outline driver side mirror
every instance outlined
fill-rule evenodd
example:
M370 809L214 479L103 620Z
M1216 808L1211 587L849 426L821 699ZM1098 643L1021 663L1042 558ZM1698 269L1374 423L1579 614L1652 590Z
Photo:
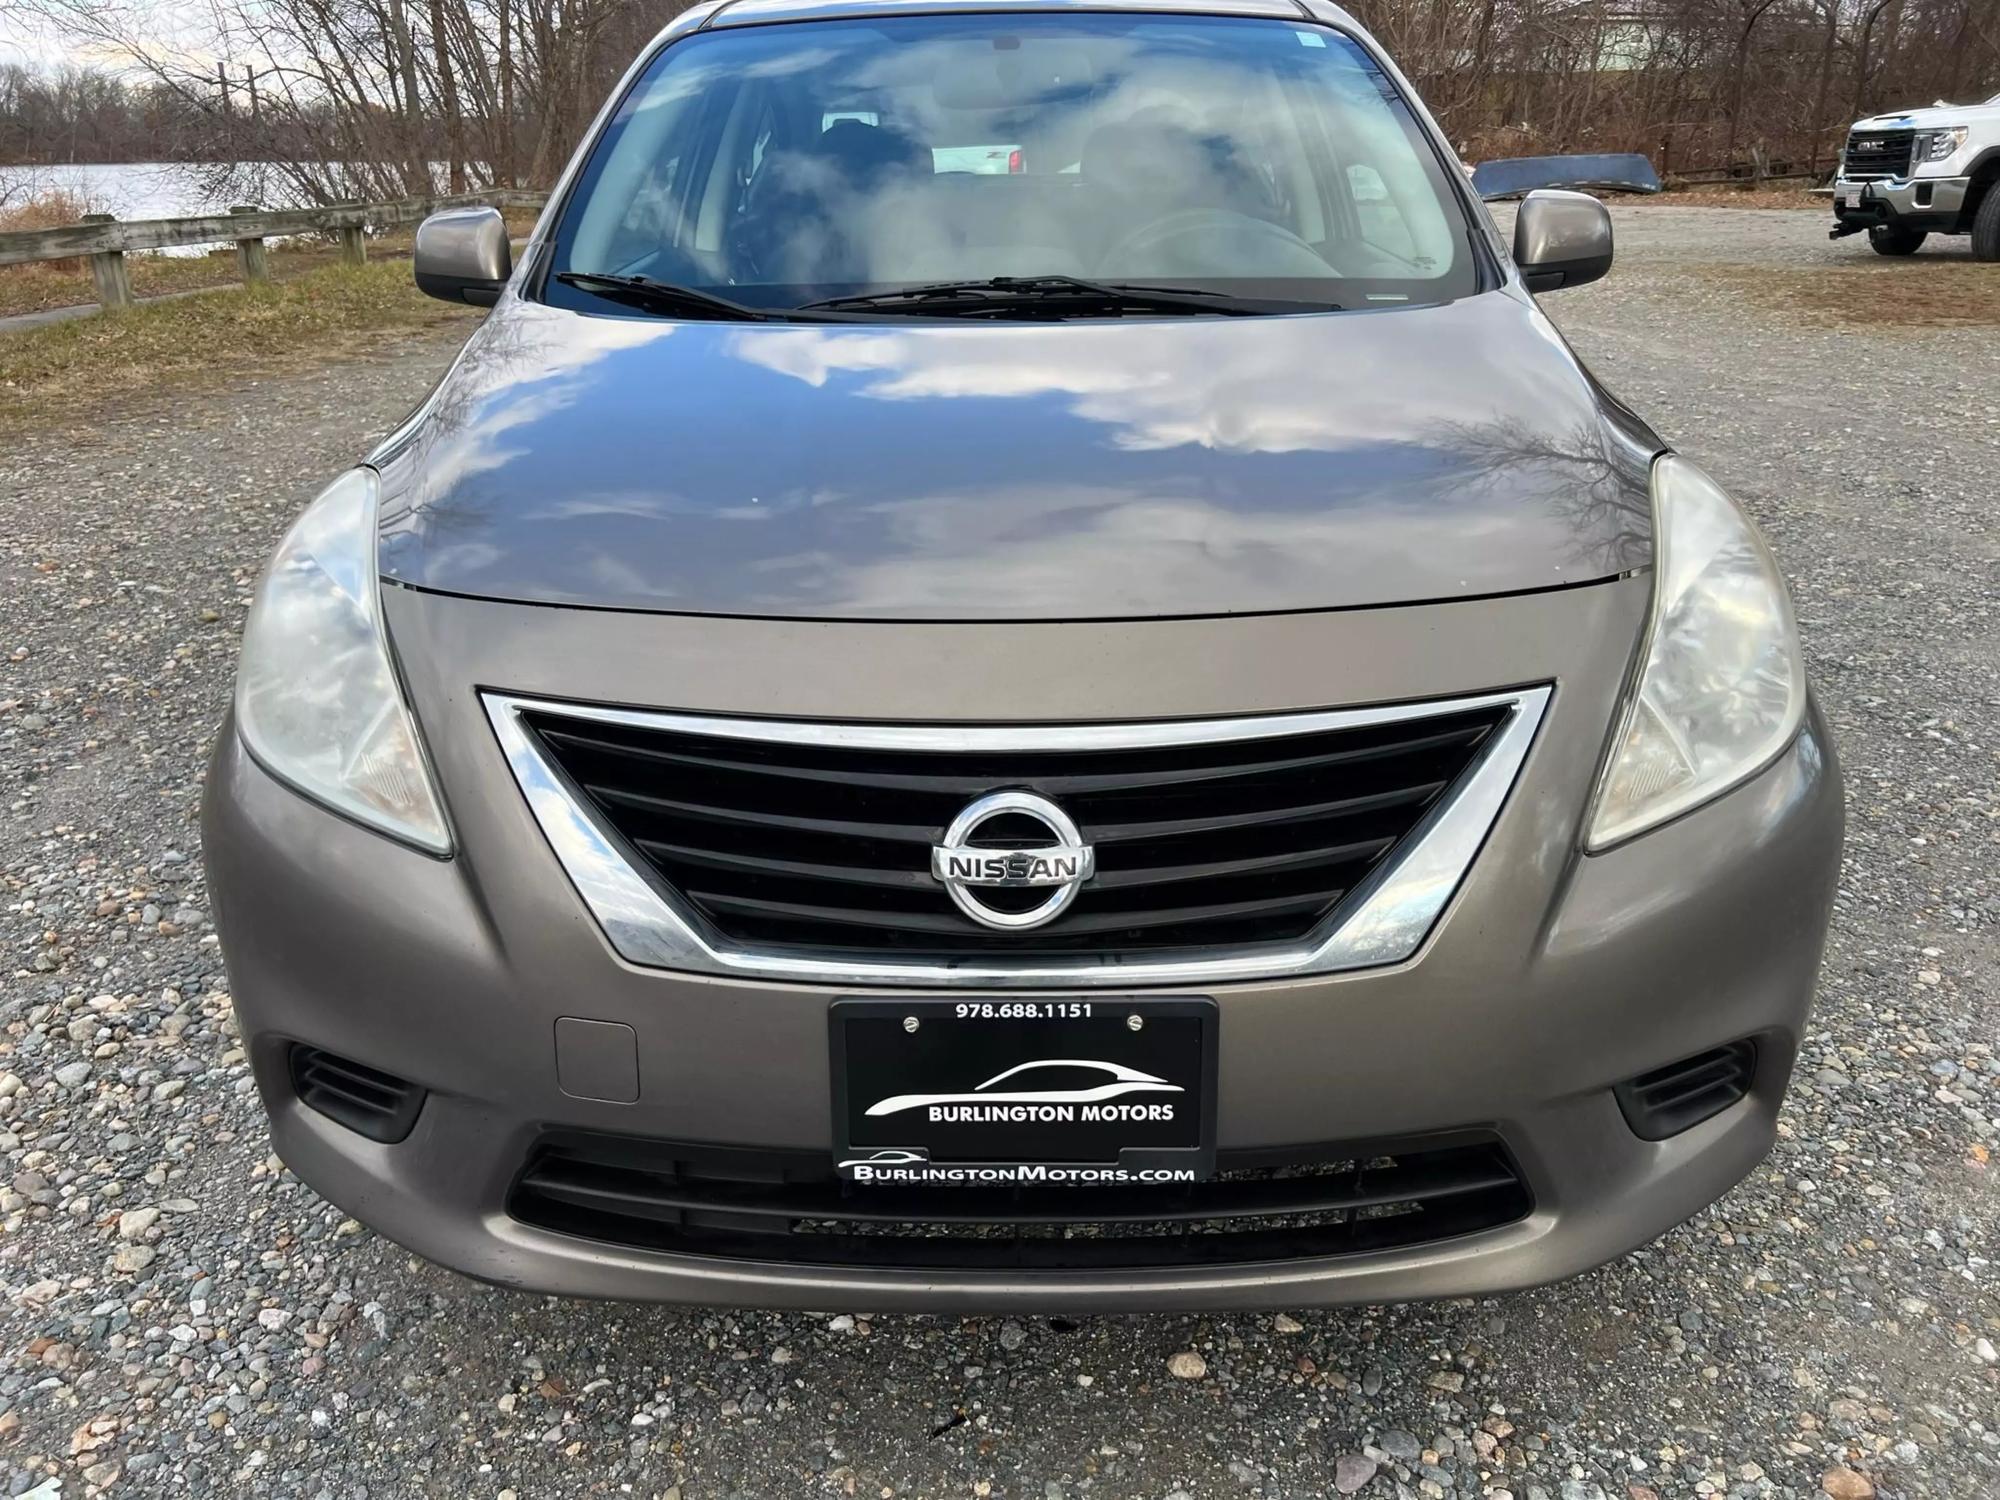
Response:
M429 216L420 224L415 238L413 265L416 286L431 297L489 307L496 303L512 272L511 247L502 213L488 206L444 210Z
M1530 292L1542 292L1581 285L1604 277L1613 261L1613 231L1610 216L1603 203L1586 193L1542 188L1527 194L1521 202L1515 223L1513 257Z

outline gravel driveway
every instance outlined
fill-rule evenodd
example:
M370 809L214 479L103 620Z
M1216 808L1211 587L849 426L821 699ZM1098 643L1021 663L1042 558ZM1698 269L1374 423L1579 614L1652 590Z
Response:
M1774 1157L1716 1207L1644 1251L1564 1286L1486 1301L1294 1315L1037 1321L740 1314L560 1302L485 1289L416 1261L316 1198L270 1155L209 918L194 825L204 750L225 698L250 581L290 513L422 394L451 351L435 340L214 398L168 400L68 433L0 436L0 1298L0 1491L297 1497L788 1496L1512 1496L1519 1500L1647 1500L1651 1496L2000 1497L2000 815L1999 342L1991 328L1877 333L1786 323L1709 272L1728 262L1874 259L1856 240L1828 247L1819 215L1652 208L1621 212L1623 264L1602 286L1550 299L1550 308L1605 377L1758 512L1793 578L1813 668L1844 757L1851 802L1847 867L1818 1008Z

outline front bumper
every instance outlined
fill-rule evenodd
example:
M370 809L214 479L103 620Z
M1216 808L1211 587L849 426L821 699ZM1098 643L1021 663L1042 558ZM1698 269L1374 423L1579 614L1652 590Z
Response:
M507 623L547 612L390 596L389 609L457 823L461 854L445 862L404 849L321 810L267 775L224 728L204 800L204 843L237 1006L280 1154L301 1177L347 1211L428 1258L499 1285L580 1295L745 1305L1120 1310L1304 1305L1465 1295L1537 1284L1585 1270L1650 1239L1712 1202L1767 1152L1814 985L1837 865L1842 815L1839 779L1816 711L1794 747L1721 801L1602 856L1577 856L1577 824L1649 585L1644 578L1556 595L1405 611L1213 623L1192 657L1163 625L1097 626L1072 642L1097 672L1046 674L1039 655L1006 689L1024 718L1143 717L1170 701L1199 714L1308 706L1331 669L1347 675L1339 701L1381 701L1372 672L1427 697L1510 680L1509 653L1555 664L1557 689L1548 724L1480 859L1428 944L1407 964L1346 974L1205 988L1222 1006L1218 1145L1226 1152L1481 1129L1501 1138L1533 1197L1529 1214L1501 1227L1395 1251L1283 1261L1106 1271L892 1269L675 1255L548 1231L510 1216L509 1193L537 1142L556 1130L823 1153L832 1138L826 1004L852 988L701 977L639 968L616 958L553 862L480 717L473 684L748 711L826 714L836 693L854 717L912 717L914 702L992 688L1032 626L958 631L953 690L903 674L939 627L896 628L837 685L792 651L769 651L761 673L727 670L772 623L618 625L635 657L673 634L735 633L720 660L685 638L650 668L689 680L634 685L628 662ZM1634 1074L1749 1036L1760 1044L1749 1096L1681 1135L1647 1142L1628 1129L1611 1089ZM378 1144L299 1103L286 1059L296 1040L416 1081L430 1092L413 1131L399 1144ZM630 1026L637 1058L637 1101L617 1104L565 1094L556 1070L555 1023L566 1016ZM1175 676L1105 671L1123 652L1165 647L1184 664ZM1361 634L1420 641L1419 615L1437 644L1386 663ZM569 616L569 630L613 630L614 622ZM817 641L867 626L799 628ZM940 717L975 717L969 704L943 701Z
M1919 177L1908 179L1850 181L1837 177L1834 187L1835 234L1852 233L1877 225L1890 223L1931 232L1952 232L1957 228L1970 186L1969 177Z

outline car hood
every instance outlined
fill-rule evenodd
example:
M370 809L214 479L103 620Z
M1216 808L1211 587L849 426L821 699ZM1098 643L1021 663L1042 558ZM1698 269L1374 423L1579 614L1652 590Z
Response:
M1891 112L1857 121L1852 129L1856 131L1940 127L1954 125L2000 124L2000 101L1981 104L1959 105L1942 104L1899 112Z
M1605 579L1651 559L1647 466L1658 441L1598 388L1531 300L1494 292L1437 307L1308 316L990 325L934 321L767 325L588 315L509 298L490 316L429 400L373 457L384 476L380 564L385 577L415 587L497 599L629 609L776 617L962 620L1124 618L1290 611L1496 595Z

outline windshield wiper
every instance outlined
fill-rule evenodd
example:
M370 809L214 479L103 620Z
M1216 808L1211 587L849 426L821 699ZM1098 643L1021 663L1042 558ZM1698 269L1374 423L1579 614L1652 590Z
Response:
M983 315L997 311L1046 308L1053 312L1100 312L1125 309L1154 312L1186 312L1230 316L1289 310L1338 310L1332 304L1263 301L1198 289L1125 282L1104 283L1066 275L1052 274L1022 277L1002 276L977 280L946 281L824 299L803 304L800 310L901 308L932 313Z
M569 271L555 274L554 280L619 301L660 311L726 321L818 321L798 318L792 309L760 309L696 289L645 276Z

